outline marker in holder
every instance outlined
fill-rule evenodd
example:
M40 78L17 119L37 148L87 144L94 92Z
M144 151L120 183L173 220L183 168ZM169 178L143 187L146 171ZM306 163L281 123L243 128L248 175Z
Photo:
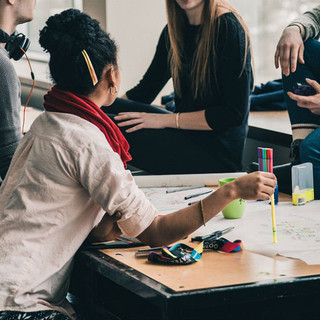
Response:
M271 148L266 148L258 147L258 170L261 171L273 172L273 149ZM278 184L275 189L274 196L274 200L276 206L278 203Z
M302 164L298 165L292 167L292 201L293 205L299 206L311 201L314 200L313 172L313 166L311 162L307 162Z
M271 148L266 148L258 147L258 156L259 170L262 171L269 172L273 173L273 149ZM277 243L276 223L275 214L275 194L272 194L270 198L271 202L272 225L273 237L273 243Z

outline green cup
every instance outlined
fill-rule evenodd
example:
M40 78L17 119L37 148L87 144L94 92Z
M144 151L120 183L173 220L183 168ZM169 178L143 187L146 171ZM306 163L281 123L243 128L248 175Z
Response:
M244 212L246 205L246 201L242 199L237 199L229 203L222 211L224 218L229 219L236 219L241 218ZM221 187L226 184L236 179L234 178L223 178L218 181L218 186Z

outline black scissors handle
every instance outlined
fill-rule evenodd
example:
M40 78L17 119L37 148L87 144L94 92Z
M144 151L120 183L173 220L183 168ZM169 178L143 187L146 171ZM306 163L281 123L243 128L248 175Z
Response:
M203 236L199 236L193 237L192 236L191 241L197 241L212 240L216 239L220 237L224 234L231 231L235 227L228 227L228 228L221 230L216 231L208 235Z

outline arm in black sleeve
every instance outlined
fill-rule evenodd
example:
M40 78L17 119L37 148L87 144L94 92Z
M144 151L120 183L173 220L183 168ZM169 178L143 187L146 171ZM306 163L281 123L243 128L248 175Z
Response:
M208 125L215 131L220 131L230 127L240 126L246 121L249 110L249 97L251 92L253 77L252 79L251 58L249 50L247 54L245 67L242 73L245 50L245 32L236 18L228 14L225 18L221 19L218 41L218 57L217 70L218 88L217 92L219 104L214 106L206 105L205 115Z
M162 32L158 43L154 57L148 69L139 84L132 89L126 92L127 97L130 99L141 102L150 104L156 97L157 95L167 82L171 76L170 68L168 60L168 31L166 26Z

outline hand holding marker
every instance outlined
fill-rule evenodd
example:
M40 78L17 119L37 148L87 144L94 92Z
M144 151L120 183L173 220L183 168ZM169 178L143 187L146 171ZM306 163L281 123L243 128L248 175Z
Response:
M259 171L272 172L273 174L273 149L271 148L264 148L258 147L258 153ZM271 197L271 205L272 223L273 239L273 243L277 243L276 225L275 216L275 207L274 194L272 194Z

